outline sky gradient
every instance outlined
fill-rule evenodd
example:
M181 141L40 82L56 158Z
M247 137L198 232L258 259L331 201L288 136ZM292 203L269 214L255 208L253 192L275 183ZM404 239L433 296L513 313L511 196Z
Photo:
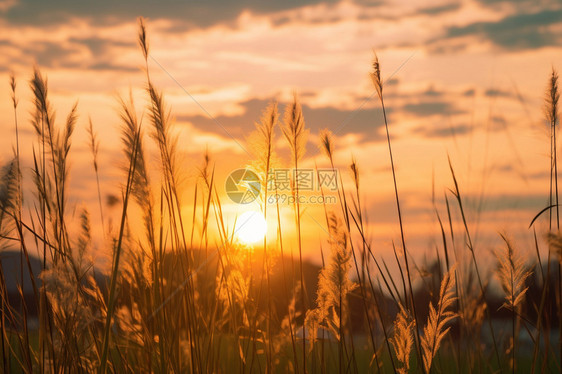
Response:
M86 205L91 211L93 222L99 226L93 183L95 178L87 142L87 124L90 117L101 140L100 155L102 194L118 195L125 176L119 166L124 163L119 137L118 95L127 96L131 90L140 113L146 103L144 63L137 41L138 16L146 17L150 46L149 67L154 84L163 91L173 117L181 155L186 214L190 213L193 190L207 148L216 170L217 187L223 189L227 173L250 163L246 138L270 101L277 100L282 111L296 91L301 102L310 137L302 167L328 167L328 162L317 146L319 130L332 129L336 138L335 164L351 190L348 167L354 156L361 172L361 192L373 248L385 257L399 237L392 182L381 107L369 76L374 49L380 60L400 194L410 252L417 258L432 257L440 239L433 201L443 217L446 213L444 195L451 199L452 180L448 162L449 156L466 201L468 218L479 248L490 249L499 243L499 231L517 239L523 253L532 249L532 231L527 228L533 217L548 204L549 152L548 128L543 114L544 96L551 68L562 68L562 4L558 1L323 1L100 1L96 2L0 0L0 81L5 83L0 92L0 161L5 162L11 157L15 138L8 79L12 70L18 83L20 133L25 177L30 178L31 144L36 140L30 123L32 106L28 84L35 64L49 79L49 96L61 122L77 99L79 118L72 149L71 192L73 206ZM324 221L314 219L323 208L310 203L304 216L306 255L318 261L320 245L325 242ZM248 208L225 203L225 211L232 217ZM282 157L289 147L279 132L276 143ZM150 153L156 166L156 151Z

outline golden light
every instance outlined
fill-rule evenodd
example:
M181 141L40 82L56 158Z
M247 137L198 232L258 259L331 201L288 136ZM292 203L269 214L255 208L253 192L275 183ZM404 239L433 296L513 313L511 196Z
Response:
M248 211L239 216L236 222L235 234L240 240L242 242L246 244L251 244L256 243L264 239L267 229L267 225L266 221L264 217L260 212L254 211Z

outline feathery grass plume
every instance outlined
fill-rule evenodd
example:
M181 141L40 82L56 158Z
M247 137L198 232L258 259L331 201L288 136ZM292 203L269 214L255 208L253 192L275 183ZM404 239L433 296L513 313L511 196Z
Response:
M524 299L528 287L525 286L526 279L532 274L528 267L527 267L523 258L515 253L511 243L504 235L500 235L506 244L503 251L498 250L494 253L498 262L497 271L497 275L500 281L503 290L505 294L505 301L502 306L513 311L520 306Z
M18 189L18 201L17 218L21 220L21 206L23 202L22 184L22 180L20 162L20 152L19 129L18 122L17 109L19 101L16 95L16 82L14 72L10 72L10 80L11 98L13 106L14 114L15 136L16 143L15 150L15 160L17 164L17 171L18 175L17 179Z
M143 135L140 129L140 123L137 117L134 103L132 93L129 94L129 102L125 102L122 96L118 98L120 106L119 115L122 121L121 138L123 145L123 149L127 160L131 160L133 156L133 152L137 153L135 161L135 174L133 178L133 184L132 188L133 194L140 202L144 202L143 199L147 197L149 184L149 178L145 158ZM137 136L139 137L137 145Z
M224 309L226 315L234 303L242 309L247 301L249 296L250 278L243 275L247 273L245 266L247 251L241 245L234 243L228 243L221 254L221 263L222 265L217 273L217 285L222 278L224 286L217 288L217 298L224 303L225 309Z
M260 121L255 123L255 129L248 138L247 142L256 158L251 167L256 171L264 189L268 187L267 183L270 169L275 166L278 162L274 147L275 133L275 129L279 117L278 106L277 102L271 102L262 113Z
M547 234L547 239L549 244L557 257L559 262L562 263L562 233L558 232L551 232Z
M207 251L209 239L209 233L208 229L209 225L209 216L213 200L214 169L214 165L211 169L211 158L207 147L203 158L203 164L199 169L199 177L203 180L205 189L201 194L203 199L201 206L202 210L201 214L202 214L201 242L200 246L204 246ZM193 248L193 242L194 232L196 225L197 199L197 183L195 186L192 223L190 239L190 247Z
M297 162L304 156L308 134L309 133L308 129L305 129L305 122L301 105L295 92L293 98L293 102L286 107L282 129L282 131L290 146L293 163Z
M80 215L80 232L78 238L76 242L76 247L78 254L77 258L81 261L84 259L91 244L91 227L90 223L89 214L86 209L82 209ZM77 263L78 268L82 268L82 263Z
M98 173L98 163L99 145L99 141L97 137L97 135L94 131L92 121L90 116L89 118L88 127L87 129L90 142L89 141L90 150L92 154L93 158L93 164L95 172Z
M11 98L13 107L14 115L15 137L16 142L15 149L15 156L17 165L18 173L17 183L18 187L18 208L16 212L18 218L21 222L21 206L23 202L22 183L20 161L20 152L19 129L18 122L17 109L19 101L16 95L16 88L17 86L15 76L13 72L10 72L10 80Z
M359 190L359 171L355 158L352 158L352 162L350 165L350 170L352 174L353 179L356 190Z
M174 323L165 324L163 319L156 317L156 321L152 321L155 305L160 305L161 282L171 280L171 276L163 281L153 273L158 267L155 262L161 263L161 258L155 260L148 255L144 245L133 236L128 227L123 241L122 266L120 271L121 281L120 288L127 289L126 297L121 299L115 311L115 319L116 331L123 340L123 346L124 358L135 357L136 362L134 367L139 369L149 367L152 360L161 360L166 356L161 351L159 346L155 344L155 337L165 334L166 328L171 327Z
M138 39L139 45L141 48L145 60L147 60L148 55L149 51L149 46L147 38L146 28L145 24L144 19L143 17L139 17L139 30Z
M123 123L121 133L121 139L123 143L123 149L128 161L131 160L135 151L136 155L134 173L132 181L131 192L137 204L143 208L143 218L145 226L145 231L152 251L155 250L154 213L154 205L144 147L143 135L140 129L140 124L137 118L134 102L130 92L128 104L119 96L120 106L120 110L119 114Z
M199 169L199 175L204 182L207 188L210 188L210 183L211 175L210 168L211 164L211 160L208 148L206 148L205 151L203 159L203 164Z
M40 164L35 170L38 178L42 181L43 187L54 184L54 196L46 196L45 200L40 203L44 205L51 205L54 211L50 211L51 221L58 250L64 254L70 250L70 246L64 218L65 214L66 192L66 185L68 177L68 156L71 145L71 138L77 118L77 104L76 102L67 117L62 133L56 129L54 124L55 116L48 99L47 79L43 77L36 67L30 83L34 96L35 115L32 124L39 137L42 148ZM50 154L50 165L48 170L46 163L46 154ZM42 192L38 191L39 195L47 191L46 187Z
M46 164L46 156L53 148L52 126L54 122L55 114L51 107L47 97L48 93L47 80L43 78L38 68L35 66L33 76L30 82L30 86L33 92L34 102L34 112L32 122L33 127L39 139L41 149L34 153L35 168L34 169L34 179L36 186L38 199L43 212L50 211L53 204L51 197L51 186L52 182ZM50 156L54 161L54 152ZM46 225L43 225L43 230L46 230ZM41 217L42 221L47 218ZM39 158L36 157L36 152Z
M18 176L17 161L14 159L3 166L0 172L0 243L4 238L8 237L13 227L14 220L7 218L17 217L15 211L18 207L19 190L18 183ZM0 249L4 246L0 245Z
M402 366L396 369L399 374L404 374L408 373L410 366L410 357L413 344L413 329L415 325L415 321L412 320L405 308L400 304L400 311L397 315L394 325L394 334L391 339L391 343L394 349L395 355Z
M558 104L560 97L558 82L558 74L556 70L552 69L548 87L545 99L545 109L546 117L548 121L551 126L556 126L558 123Z
M74 131L77 118L77 102L76 102L67 117L62 134L56 133L56 145L53 151L53 162L56 169L53 174L55 185L57 216L54 221L55 227L56 238L63 253L70 251L70 245L65 221L66 205L66 199L67 195L66 188L68 182L69 170L69 154L71 146L71 138Z
M144 294L148 289L152 285L156 288L153 277L153 269L151 265L154 265L153 260L148 257L146 249L142 243L134 237L129 226L127 227L123 243L121 275L123 283L136 286L131 288L131 293L134 299L142 299L146 296Z
M463 298L463 307L459 308L459 317L464 326L467 332L479 332L485 319L485 312L487 307L486 303L481 300L481 297L477 297L469 296L471 294L467 292Z
M19 102L16 96L16 86L17 86L14 73L12 72L10 72L10 78L9 76L10 81L11 97L13 108L16 109L18 105L18 101Z
M216 305L221 317L215 320L212 327L215 329L220 329L227 325L236 340L241 365L240 369L244 368L247 363L247 350L243 348L244 342L242 338L246 331L250 331L250 317L252 312L248 305L251 304L250 295L250 288L252 280L252 276L247 276L249 270L245 264L248 264L247 258L248 252L240 245L234 242L226 238L221 251L219 248L219 264L216 277L217 281L216 294L216 298L218 302Z
M311 347L316 337L316 332L318 327L323 327L331 331L338 340L343 339L342 332L342 321L346 321L347 311L347 297L352 290L357 286L349 277L349 272L352 266L351 259L352 254L348 244L348 239L347 232L340 221L334 213L329 213L328 217L331 252L331 256L326 265L319 274L317 296L317 308L307 311L306 318L308 327L311 332Z
M330 130L326 129L325 129L320 132L319 136L320 138L320 142L319 146L320 150L324 152L332 163L333 165L333 159L334 145L333 134Z
M296 320L301 317L301 313L297 307L297 301L300 297L300 293L302 292L300 283L296 282L287 306L287 313L281 321L280 326L280 331L274 343L274 362L276 367L279 368L279 353L286 343L291 343L292 352L294 360L295 368L297 367L297 354L296 350L295 337L297 329ZM294 372L298 372L298 370L293 370ZM287 331L290 333L287 335Z
M55 356L64 371L83 371L92 366L98 357L97 346L91 339L97 339L94 332L96 325L102 317L101 311L105 310L102 300L101 293L93 277L93 262L90 256L91 246L91 236L89 220L87 211L83 210L80 215L81 226L78 236L75 241L76 250L66 256L63 261L59 261L40 274L43 284L43 288L50 304L53 327L51 331Z
M525 287L525 282L532 272L526 266L523 258L514 253L514 249L510 241L504 235L500 235L506 244L504 252L496 251L495 254L498 262L497 275L500 281L503 290L505 294L505 301L502 306L512 311L512 335L507 352L511 352L510 365L514 373L516 369L516 340L518 325L516 322L520 307L524 299L528 287Z
M75 103L67 117L62 135L58 136L58 145L55 151L58 175L60 182L61 196L64 196L64 191L65 185L68 179L69 170L68 169L68 157L71 146L71 138L74 131L77 118L77 103Z
M149 115L153 128L152 137L156 142L160 152L160 158L163 170L164 188L168 210L172 224L171 226L174 242L173 246L177 251L181 247L187 250L187 244L181 211L181 204L179 190L179 171L177 167L177 143L178 139L170 134L170 111L165 108L163 97L154 87L150 81L148 81L148 91L150 96Z
M48 134L52 134L53 130L52 126L53 126L55 118L55 114L48 99L48 83L47 78L43 78L39 69L35 66L32 79L31 79L30 84L34 97L35 114L33 124L35 130L40 137L48 141L50 146L52 146L52 137L47 137ZM44 124L47 128L42 128Z
M373 64L373 69L371 73L370 74L373 84L374 85L376 89L380 99L382 100L382 97L383 83L381 79L380 68L380 66L377 54L375 51L373 61L372 66Z
M153 126L152 136L156 142L160 150L164 169L167 177L174 176L176 171L175 166L175 152L177 143L177 139L171 136L170 131L170 125L171 113L170 109L167 109L164 100L163 95L160 91L159 93L150 81L148 84L148 91L150 98L149 113L149 117Z
M34 194L41 205L41 211L45 213L46 216L51 214L54 204L52 197L52 189L53 189L51 180L49 175L43 167L44 163L43 164L44 157L38 155L39 152L34 149L33 152L33 159L34 165L32 169L32 175L35 188ZM44 237L46 237L47 226L42 225L42 229L45 230ZM43 221L43 217L40 217L41 221ZM46 242L44 242L45 246Z
M423 361L425 372L429 373L432 365L433 359L440 347L442 341L450 329L450 327L446 327L447 323L456 317L456 314L450 310L456 299L454 294L455 284L455 278L456 264L450 268L450 269L444 276L441 282L438 305L436 310L432 303L430 304L428 320L423 330L423 335L421 339L421 345L423 356Z
M154 337L163 335L168 327L172 328L173 322L167 324L157 317L155 321L151 321L155 306L160 304L161 281L153 272L158 268L148 254L143 244L131 235L130 229L127 229L123 243L122 264L120 272L120 288L128 290L126 297L122 297L115 311L115 330L118 334L125 358L130 359L134 358L136 371L150 366L151 362L158 361L165 357L160 348L154 341Z
M131 306L125 305L121 305L115 312L116 330L119 331L121 337L125 338L128 344L134 344L140 346L146 344L144 337L145 333L142 323L142 318L139 309L138 303L132 301Z
M17 168L16 160L14 159L9 162L3 166L0 172L0 205L1 211L0 213L4 213L11 209L15 207L14 199L17 195L17 184L15 183L17 178Z

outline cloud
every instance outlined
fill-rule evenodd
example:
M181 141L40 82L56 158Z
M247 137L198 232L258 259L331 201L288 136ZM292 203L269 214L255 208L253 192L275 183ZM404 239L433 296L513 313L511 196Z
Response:
M116 72L114 71L127 72L138 72L138 68L134 66L130 66L115 64L111 62L107 61L103 62L101 62L90 64L86 67L89 69L99 71L111 71Z
M360 5L360 6L373 7L378 7L386 4L386 2L381 0L354 0L354 3Z
M312 133L316 133L325 128L329 129L339 136L350 134L360 135L362 141L379 141L384 140L384 134L380 131L384 125L382 109L378 106L374 107L361 107L357 109L344 109L330 106L313 107L303 103L302 106L306 125ZM238 104L243 108L242 114L233 116L220 115L213 118L203 115L179 115L175 118L180 122L187 122L198 128L224 136L231 135L238 139L243 138L253 131L255 121L259 120L261 113L271 100L254 98ZM419 103L407 103L399 105L388 105L386 109L388 115L395 113L409 114L421 119L431 116L448 116L454 114L460 114L464 112L451 103L439 100ZM459 126L454 129L436 129L421 132L428 137L449 136L452 131L458 134L465 134L470 130L464 126ZM284 108L284 104L280 103L279 107L282 115Z
M484 196L481 208L484 211L492 212L499 211L527 211L538 212L548 205L548 196L543 194L499 194L497 195ZM475 195L466 195L467 206L480 206L481 196Z
M478 2L486 6L501 6L507 4L511 6L514 6L518 8L527 8L538 5L539 6L546 7L552 5L556 5L558 0L538 0L540 1L534 0L478 0Z
M137 71L136 66L130 66L116 62L114 50L122 54L124 48L136 48L135 44L94 37L86 38L81 38L71 37L67 39L58 41L38 40L30 41L21 46L15 46L12 42L5 40L0 40L0 50L9 61L9 65L18 64L29 65L36 62L40 67L51 68L78 69L89 69L97 71ZM17 48L18 53L13 53L13 48Z
M504 18L496 22L476 22L463 26L452 26L446 30L445 39L454 39L469 36L473 36L491 41L494 45L503 49L510 50L535 49L550 46L559 46L562 41L562 35L558 32L554 31L551 26L562 24L562 9L556 10L544 10L534 13L527 13L511 15Z
M435 115L442 115L461 114L465 112L457 108L452 104L448 102L442 101L429 101L431 102L413 103L409 103L404 105L401 109L407 113L412 114L418 117L427 117Z
M219 23L223 23L235 20L243 11L248 10L258 14L283 11L315 4L337 2L332 0L308 0L304 2L300 0L270 1L248 0L233 1L219 0L191 1L168 0L164 1L142 0L101 1L93 2L66 0L45 1L41 0L21 0L3 12L4 18L15 24L38 25L54 25L67 22L76 17L93 20L97 23L103 23L110 24L133 21L140 15L154 19L164 19L173 20L187 27L207 27Z
M73 68L79 66L76 59L80 54L81 52L79 48L75 46L64 46L59 43L46 41L32 43L31 45L22 49L25 55L31 56L40 66L49 67L60 67Z
M431 86L421 94L427 97L440 97L445 94L444 93L444 92L436 90L433 86Z
M417 10L417 13L427 15L433 16L457 10L461 7L460 3L450 3L452 4L447 4L436 6L424 8Z
M491 88L493 89L487 89L484 93L485 96L490 97L514 97L514 94L511 92L499 89L495 89Z
M105 54L112 48L135 48L136 44L132 42L126 42L107 39L102 38L98 37L72 37L67 40L71 43L86 46L90 51L93 56Z
M358 110L339 109L334 107L311 107L303 103L302 106L306 125L314 134L327 127L340 135L351 133L359 134L371 139L382 139L378 130L382 125L382 110L378 108L369 108ZM213 119L207 116L199 115L180 115L176 117L179 122L189 122L198 128L223 135L227 135L225 129L233 136L237 138L243 138L253 130L255 121L259 120L261 113L267 106L270 100L256 99L250 99L239 104L244 108L243 114L236 116L219 115ZM280 112L283 113L284 105L280 105ZM386 112L392 112L391 108Z
M473 131L473 127L466 124L462 124L446 126L436 126L430 123L430 127L426 125L418 127L413 130L417 133L429 138L443 138L451 136L452 137L468 134Z

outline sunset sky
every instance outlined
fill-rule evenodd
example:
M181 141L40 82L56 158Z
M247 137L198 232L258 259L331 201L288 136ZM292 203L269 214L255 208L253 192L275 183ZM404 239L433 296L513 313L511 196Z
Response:
M149 68L154 84L163 91L172 114L182 162L185 214L190 214L193 191L206 148L216 169L216 184L222 194L227 174L250 163L246 139L269 102L277 99L282 112L295 91L301 102L310 137L302 167L328 167L328 161L318 149L318 131L328 128L336 135L336 164L350 192L349 164L354 156L361 172L362 197L374 250L386 257L400 238L381 106L369 77L374 49L380 61L409 251L418 259L433 256L440 237L432 203L432 190L442 217L446 215L443 195L453 186L448 164L449 155L466 200L469 223L479 249L488 250L498 244L498 231L518 239L522 252L532 250L533 236L528 226L534 216L548 204L549 150L548 128L543 115L543 100L551 68L562 69L562 2L554 0L387 1L383 0L299 1L134 1L4 0L0 2L0 121L0 159L4 164L12 155L15 137L8 78L12 70L18 82L20 140L25 166L25 177L30 181L31 144L37 140L30 123L32 106L28 81L36 64L48 78L50 98L60 125L77 99L79 117L71 152L71 208L87 205L99 237L101 233L93 167L87 141L88 116L100 137L100 173L102 193L118 195L124 179L117 95L127 96L131 89L139 112L146 107L144 61L137 43L138 16L146 18L150 45ZM326 239L322 206L310 204L303 207L306 256L319 261L319 247ZM253 208L234 204L221 195L232 226L235 214ZM280 155L286 155L287 144L279 131L277 139ZM291 236L294 221L288 219L284 229ZM538 229L545 230L546 222L539 222ZM294 240L288 239L288 247L295 248ZM152 153L155 171L157 153Z

